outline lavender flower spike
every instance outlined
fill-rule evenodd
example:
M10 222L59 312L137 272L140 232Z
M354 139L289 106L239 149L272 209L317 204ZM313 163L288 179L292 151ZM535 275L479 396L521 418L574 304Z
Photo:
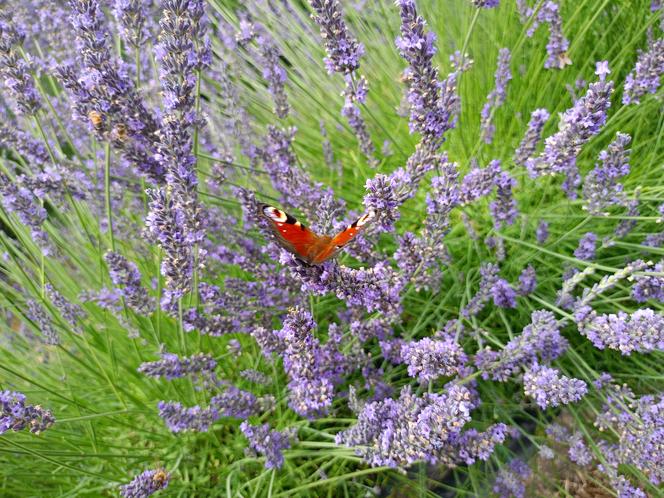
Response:
M123 498L146 498L158 491L167 487L170 479L170 474L161 468L156 470L147 470L134 478L129 484L121 486L120 491Z
M561 404L567 404L580 400L587 392L587 386L585 382L581 380L559 375L559 371L555 369L537 364L533 364L524 375L524 393L528 396L534 399L539 406L544 409L550 406L558 406Z
M216 367L217 363L210 355L201 353L188 357L179 357L178 355L170 353L161 353L161 360L141 364L137 371L154 378L164 377L168 380L179 378L189 375L211 375Z
M660 37L651 44L648 50L640 53L634 68L626 78L622 103L626 105L640 103L640 99L648 93L652 94L656 93L659 87L662 74L664 74L664 38Z
M545 109L537 109L531 113L530 120L528 124L528 128L520 144L515 152L514 159L516 165L525 166L527 159L532 156L541 138L541 135L543 128L550 116L549 112Z
M488 9L489 8L494 8L498 6L500 2L500 0L471 0L472 3L475 7Z
M495 89L487 96L487 101L481 112L481 132L484 142L488 144L492 143L495 130L495 126L493 123L493 117L495 110L503 104L505 100L508 82L513 78L509 67L511 58L510 50L506 48L502 48L499 52L498 63L495 75Z
M264 424L256 426L252 425L245 421L240 426L240 428L249 441L249 445L252 450L265 455L265 468L269 469L274 468L278 469L282 467L284 462L283 450L290 448L289 433L271 430L269 424Z
M599 155L600 164L596 164L594 169L585 177L583 188L583 196L589 213L597 215L603 213L610 205L623 205L627 204L622 184L618 183L618 179L630 173L629 152L626 148L631 140L629 134L617 133L615 140L609 144L606 150L601 151Z
M434 151L441 141L444 133L455 125L457 100L454 89L455 73L451 75L449 80L444 84L438 83L438 71L433 67L432 60L436 50L434 45L436 38L434 33L425 31L425 20L417 14L414 0L397 0L401 16L401 35L396 40L397 47L410 66L405 70L404 75L409 84L408 99L411 109L409 122L411 133L416 132L420 133L424 143L430 144Z
M571 199L576 197L575 188L580 181L576 163L576 159L583 145L599 132L606 121L607 111L610 106L610 96L613 90L613 82L605 80L606 69L602 63L598 63L599 81L591 84L585 96L577 100L572 108L568 109L562 116L559 126L559 131L546 139L544 151L538 156L529 158L526 162L526 167L532 177L549 174L563 173L567 174L567 181L564 187Z
M587 232L579 241L578 247L574 252L574 256L579 259L587 261L594 259L596 250L597 236L592 232Z
M127 305L131 308L140 313L148 313L151 309L153 305L152 301L146 290L141 283L141 275L137 267L133 262L129 262L125 257L118 253L109 251L105 254L104 258L109 267L109 274L114 285L118 287L119 292L125 299Z
M460 345L450 336L443 339L426 338L401 345L401 358L408 366L408 374L412 377L417 376L421 383L426 383L440 377L454 375L465 365L467 358Z
M32 433L38 434L46 430L54 424L55 420L51 412L42 408L38 405L25 405L26 396L21 393L9 391L0 391L0 435L10 430L17 432L27 428Z
M311 16L319 26L328 57L324 61L330 73L335 72L347 74L352 72L359 68L359 60L364 52L364 47L351 36L344 21L342 8L338 0L310 0L309 3L316 13Z

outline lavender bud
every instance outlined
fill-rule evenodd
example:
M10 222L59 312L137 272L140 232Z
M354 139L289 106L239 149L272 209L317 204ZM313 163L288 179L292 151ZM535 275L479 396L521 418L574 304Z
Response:
M27 428L32 433L37 434L48 429L55 423L55 419L49 410L44 410L40 405L25 405L26 396L21 393L9 391L0 391L0 435L10 430L17 432Z
M558 406L561 404L567 404L580 400L587 392L587 384L582 380L561 376L558 370L535 363L527 369L524 375L524 391L525 395L533 398L540 407L544 409L550 406Z
M129 484L121 486L120 491L123 498L146 498L158 491L167 487L170 479L170 475L163 467L156 470L147 470L134 478Z

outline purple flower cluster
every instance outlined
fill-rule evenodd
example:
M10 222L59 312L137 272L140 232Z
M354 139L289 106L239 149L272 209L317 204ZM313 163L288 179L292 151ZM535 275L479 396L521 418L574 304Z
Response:
M275 106L274 111L278 118L283 119L287 117L290 109L285 91L285 84L287 80L287 74L281 63L281 52L275 42L265 29L258 25L254 25L258 33L256 37L256 42L259 49L259 58L263 71L263 78L268 82L268 89L272 96Z
M467 362L467 357L460 345L453 337L433 338L426 338L401 345L401 359L408 367L408 374L412 377L417 377L421 383L426 383L437 379L441 377L459 374Z
M626 105L640 103L641 98L649 93L652 94L656 93L659 87L662 74L664 74L664 38L660 37L650 44L648 50L640 52L635 67L626 78L623 96L622 103Z
M114 14L119 23L119 33L123 40L137 51L150 40L150 13L145 3L140 0L114 0L113 7Z
M289 406L297 413L303 416L312 417L326 412L330 407L334 397L334 387L338 375L343 367L343 357L330 348L328 343L324 348L313 334L316 325L310 313L297 308L291 310L285 319L281 330L275 332L284 344L283 349L284 368L289 378Z
M549 112L545 109L537 109L531 113L531 115L527 130L521 142L515 152L514 157L514 163L521 166L525 166L528 158L532 157L541 138L543 129L550 116Z
M507 172L501 172L496 179L497 197L490 205L490 210L494 220L494 226L496 230L500 229L502 225L512 225L518 216L518 211L516 201L514 198L512 190L517 184L516 180L511 177Z
M623 388L619 391L610 393L607 399L607 404L597 418L595 424L603 431L611 431L616 434L618 439L617 444L611 445L611 458L607 459L611 469L607 469L609 474L617 472L618 465L623 464L632 465L641 470L653 484L660 485L664 480L664 453L662 449L664 445L664 396L658 395L654 396L648 395L637 398L627 389Z
M350 73L359 68L359 60L364 52L364 47L351 36L344 21L342 8L338 0L310 0L309 3L316 13L311 16L319 26L328 57L324 60L329 72Z
M141 275L135 263L129 261L123 256L116 252L109 251L105 254L104 258L109 268L109 272L111 280L120 295L124 297L126 304L132 309L139 313L147 313L151 311L153 307L152 300L147 291L141 284Z
M591 261L595 256L597 240L597 236L592 232L588 232L583 235L579 241L578 246L573 253L575 257L581 260L587 261Z
M31 433L38 434L48 429L55 423L55 419L50 411L44 409L38 405L25 405L26 397L22 393L9 391L0 391L0 435L10 430L17 432L27 428Z
M638 302L644 302L651 299L664 303L664 277L654 276L647 275L649 276L635 276L632 288L632 298ZM653 272L664 273L664 261L661 261L654 265Z
M504 382L517 373L523 368L539 362L550 362L564 353L568 346L568 342L560 333L560 326L551 312L541 310L532 312L531 323L523 329L522 333L507 343L501 351L497 352L487 348L479 351L475 357L475 364L482 373L483 378Z
M200 406L184 407L180 402L160 401L158 405L159 414L169 429L173 432L181 432L185 431L206 432L212 424L221 417L231 417L245 419L259 412L260 408L260 402L254 395L246 391L241 390L229 384L222 393L212 398L208 407L204 408Z
M481 112L481 132L484 142L488 144L492 143L495 130L495 126L493 122L493 117L496 109L501 106L505 101L508 83L512 78L510 67L511 54L508 48L502 48L499 52L497 68L495 74L495 88L489 93L486 103ZM496 5L488 5L488 7L492 7ZM490 2L481 2L486 4Z
M461 205L469 204L482 197L489 195L493 190L502 172L499 160L492 160L485 168L473 167L464 177L460 186L460 197L459 201Z
M490 263L485 263L480 268L480 273L481 277L480 284L478 291L462 310L461 313L466 318L477 315L484 307L491 296L493 287L498 279L498 275L499 269L497 265Z
M610 143L608 147L599 154L600 164L596 164L594 169L585 177L583 187L583 197L590 214L601 214L609 205L625 205L626 202L622 184L618 183L618 179L629 174L630 168L628 160L629 152L626 147L631 140L630 135L618 133L614 141Z
M27 305L26 316L35 326L40 332L44 343L50 345L55 345L60 344L60 338L58 333L54 326L50 315L43 305L32 299L28 299L26 303Z
M513 459L507 466L499 471L496 477L492 490L502 498L525 498L525 483L530 477L532 473L528 465L523 461L519 459Z
M76 333L81 333L80 321L87 315L79 305L73 303L68 300L49 283L45 283L44 288L46 295L63 317Z
M451 385L441 394L430 392L418 398L408 386L402 389L398 400L389 398L365 404L358 416L357 423L347 430L337 434L336 443L356 447L356 453L373 466L404 467L421 460L448 465L461 462L472 463L478 459L487 460L496 445L504 440L506 428L502 423L492 427L482 434L472 430L462 433L462 428L470 419L469 413L473 406L470 392L465 386Z
M540 24L549 24L549 39L547 45L547 49L548 57L544 65L545 68L556 68L561 69L572 63L566 52L569 46L569 42L564 36L562 29L562 21L559 10L559 4L551 0L547 0L537 11L533 22L527 32L528 37L532 36L534 32ZM525 9L524 16L529 17L533 15L533 9Z
M344 105L341 112L346 117L358 140L362 152L368 158L370 166L375 167L377 162L374 156L375 149L364 120L361 115L359 106L365 103L368 90L368 85L366 79L362 76L356 82L351 75L345 75L346 85L343 93L344 99Z
M435 45L436 37L434 33L425 31L425 20L417 14L414 0L398 0L396 4L400 7L401 23L401 36L397 37L396 44L402 56L410 64L403 74L409 86L408 99L411 108L410 117L410 131L421 133L424 144L433 144L430 150L435 150L440 143L445 132L454 127L456 120L456 110L458 98L455 93L456 74L452 73L444 84L438 83L438 72L431 63L436 50Z
M164 167L156 157L156 134L158 126L154 116L148 111L136 90L132 80L125 74L117 60L113 59L108 42L111 37L105 26L105 20L98 0L73 0L69 2L72 12L71 20L76 37L80 67L70 64L57 66L57 77L70 94L76 118L88 124L99 140L111 142L138 171L157 183L163 182L165 173Z
M537 285L537 277L535 268L531 264L523 270L519 276L519 281L518 294L524 296L533 293Z
M583 145L599 132L607 118L607 111L610 106L610 97L613 90L613 82L604 80L608 70L600 61L597 72L600 76L600 80L590 85L585 96L576 101L573 107L564 112L559 125L559 131L546 139L544 151L538 156L529 158L526 162L526 166L532 177L548 174L565 173L567 177L563 187L571 199L576 197L576 188L580 182L576 159Z
M543 409L552 406L558 406L562 404L567 404L578 401L587 393L587 384L581 380L567 377L563 375L556 369L540 365L536 363L526 369L523 380L525 395L532 398Z
M47 234L43 227L44 223L47 218L47 213L32 191L25 187L18 185L3 173L0 173L0 194L2 197L2 205L7 212L16 214L21 222L25 225L30 228L32 237L45 255L51 254L52 248Z
M170 479L170 474L164 469L160 468L155 470L147 470L137 476L128 484L120 487L120 493L123 498L146 498L158 491L167 487Z
M569 444L568 455L570 460L581 466L585 466L591 463L592 459L592 455L584 441L582 434L579 432L575 432L569 440Z
M22 114L35 115L41 107L41 99L35 87L28 62L19 55L19 49L25 39L25 34L17 25L12 22L11 17L3 13L0 19L0 76L3 80L4 84L16 105L17 111Z
M201 353L188 357L179 357L178 355L165 352L161 354L161 360L150 362L145 362L140 365L138 371L148 376L156 378L163 377L169 380L177 378L181 378L189 375L196 376L212 376L217 365L216 361L209 355Z
M290 448L291 444L289 439L293 436L288 432L282 432L270 429L269 424L256 425L252 425L245 421L239 426L249 442L249 446L252 450L265 456L265 468L270 469L272 468L279 469L283 466L284 462L283 450Z
M472 3L475 7L488 9L489 8L493 8L498 6L500 2L500 0L471 0Z
M540 221L537 227L536 232L536 239L539 244L544 244L549 236L549 226L548 222L544 221Z
M630 314L622 311L615 314L598 314L594 311L586 312L578 321L579 331L584 335L599 349L609 348L619 351L624 355L628 355L634 352L664 351L664 316L648 308L641 308Z

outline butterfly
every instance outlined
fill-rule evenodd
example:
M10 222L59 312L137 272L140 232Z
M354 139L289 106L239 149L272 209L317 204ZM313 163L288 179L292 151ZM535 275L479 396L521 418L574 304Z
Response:
M272 231L275 235L278 243L285 249L294 254L301 260L311 265L317 265L322 263L334 256L372 221L376 215L374 211L369 211L339 233L333 237L318 235L297 220L292 216L277 208L266 204L259 204L258 210L261 217L267 220Z

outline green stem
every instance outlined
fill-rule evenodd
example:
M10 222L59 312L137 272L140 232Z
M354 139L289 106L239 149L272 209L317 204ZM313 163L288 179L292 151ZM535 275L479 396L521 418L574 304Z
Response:
M114 236L112 214L110 183L111 150L111 146L110 142L106 142L105 149L104 185L105 191L105 203L108 228L111 250L115 251L116 248Z

